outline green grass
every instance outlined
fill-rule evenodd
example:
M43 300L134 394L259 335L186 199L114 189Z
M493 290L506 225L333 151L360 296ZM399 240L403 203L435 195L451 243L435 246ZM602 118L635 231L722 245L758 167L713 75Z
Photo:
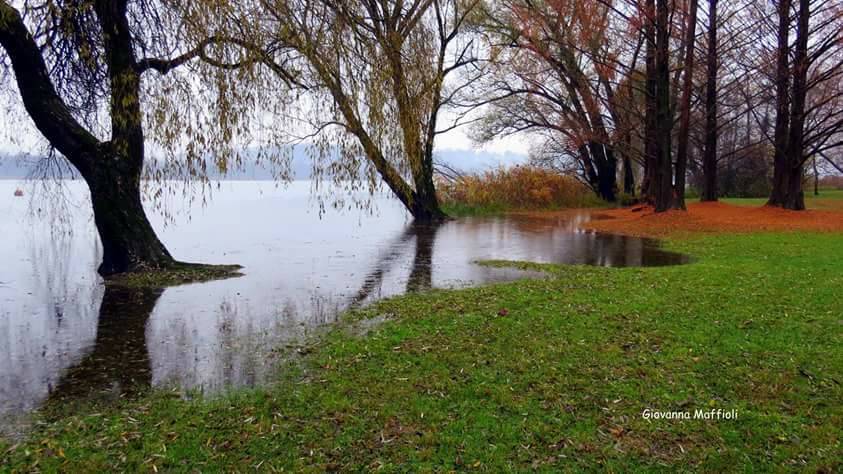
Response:
M0 447L1 470L210 472L283 469L299 471L348 470L424 471L475 470L487 472L538 470L550 472L592 470L620 472L651 471L767 472L776 471L832 472L842 470L843 390L843 235L796 233L709 237L669 242L669 248L694 254L696 263L678 267L609 269L572 266L529 266L552 272L553 278L398 297L346 316L350 320L389 314L387 321L364 336L339 328L327 334L307 355L282 369L276 386L215 399L186 401L170 393L155 393L138 400L59 417L39 426L23 444ZM681 411L713 408L739 411L737 421L643 420L644 409Z
M834 201L843 200L843 190L833 189L820 189L819 197L813 194L813 188L805 190L805 200L807 209L820 209L834 207L840 208L840 204L835 202L824 202L827 201ZM767 201L767 197L763 198L722 198L721 201L731 204L746 206L763 206Z

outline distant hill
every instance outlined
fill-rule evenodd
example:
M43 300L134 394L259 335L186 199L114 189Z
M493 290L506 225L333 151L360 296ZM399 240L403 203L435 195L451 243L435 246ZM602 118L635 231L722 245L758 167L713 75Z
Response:
M21 179L29 177L34 172L38 158L30 155L18 154L4 154L0 153L0 178L5 179Z
M509 166L525 162L527 157L512 153L499 154L482 151L462 150L445 150L436 153L436 162L443 162L456 169L466 172L478 172L501 166ZM21 179L41 175L38 171L39 156L26 154L13 154L0 152L0 179ZM273 173L266 166L252 162L247 159L243 166L229 171L224 174L215 169L209 171L209 177L213 180L273 180ZM306 180L311 178L311 163L304 146L298 146L294 149L291 165L291 170L296 180ZM61 177L67 178L78 177L77 173L69 166L62 166Z

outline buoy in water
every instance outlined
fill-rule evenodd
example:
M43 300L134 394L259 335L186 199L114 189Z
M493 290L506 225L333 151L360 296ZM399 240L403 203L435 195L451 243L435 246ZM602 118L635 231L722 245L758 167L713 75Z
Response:
M16 189L14 193L14 196L18 197L22 197L24 195L23 190L19 189Z

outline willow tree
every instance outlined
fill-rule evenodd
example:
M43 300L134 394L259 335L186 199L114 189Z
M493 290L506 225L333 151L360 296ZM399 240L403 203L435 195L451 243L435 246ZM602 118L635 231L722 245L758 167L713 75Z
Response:
M159 76L170 74L199 58L224 69L232 65L210 57L211 49L224 47L230 41L212 34L189 47L179 40L178 31L196 29L164 0L48 0L36 3L25 0L16 6L5 0L0 0L0 44L8 59L1 64L12 71L26 113L47 142L76 168L89 187L96 227L102 243L103 255L99 273L104 275L148 269L164 269L177 264L150 225L142 204L141 181L144 170L146 140L145 121L162 132L160 143L173 146L186 128L194 130L190 142L208 146L221 145L235 135L236 111L229 110L226 116L217 120L223 129L203 128L190 123L178 129L171 126L187 109L179 109L173 82L157 82L144 88L142 80L150 74ZM193 88L189 80L181 90ZM218 102L231 103L218 94ZM150 106L145 118L144 103Z
M307 138L314 143L318 160L336 159L325 170L336 178L374 182L380 177L417 221L436 221L445 217L436 196L433 161L434 143L437 136L455 127L456 121L440 125L442 112L452 106L464 85L475 76L466 70L477 63L472 39L466 34L467 20L480 0L365 0L354 2L323 0L259 0L262 13L254 16L271 19L260 26L267 32L264 42L266 49L283 48L298 55L297 83L307 89L300 111L301 120L314 130Z

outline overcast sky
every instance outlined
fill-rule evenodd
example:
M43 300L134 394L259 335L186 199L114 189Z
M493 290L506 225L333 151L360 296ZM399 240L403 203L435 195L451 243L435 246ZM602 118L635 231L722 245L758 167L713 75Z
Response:
M472 169L479 163L487 162L491 168L500 164L516 164L525 160L529 150L528 138L524 136L506 137L478 147L468 136L465 127L457 128L437 137L436 152L448 152L449 156L453 156L453 152L463 152L471 156ZM20 152L37 153L43 149L44 143L28 117L21 116L19 104L11 103L8 96L0 101L0 151L7 153L16 153Z

